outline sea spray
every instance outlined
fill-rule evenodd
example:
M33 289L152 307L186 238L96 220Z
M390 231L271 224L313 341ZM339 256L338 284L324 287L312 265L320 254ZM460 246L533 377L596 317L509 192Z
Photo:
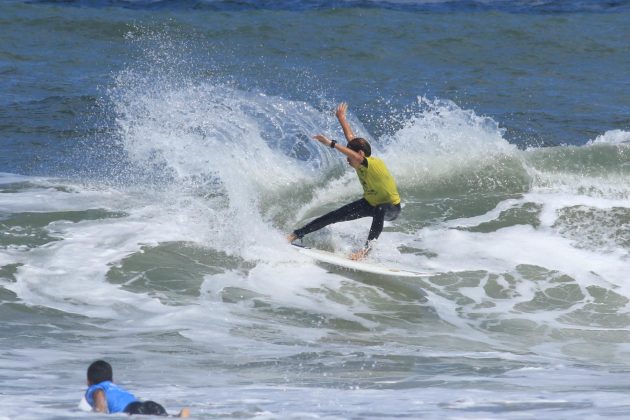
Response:
M163 51L157 55L152 53L147 55L151 65L144 61L119 73L109 93L117 128L117 138L131 164L147 172L159 173L162 181L158 189L169 190L173 201L181 203L205 199L212 224L201 228L209 230L208 244L219 249L248 247L261 243L277 234L269 228L269 219L286 212L286 206L278 205L278 197L290 197L295 190L303 191L326 175L325 168L334 164L329 152L316 146L310 138L312 134L329 126L332 116L329 112L318 111L307 104L238 89L224 82L196 79L193 75L175 77L172 70L181 58L176 54L172 56ZM190 209L179 208L180 214L199 209L197 205ZM189 198L177 199L181 194L190 194Z
M386 149L383 158L387 160L402 189L409 187L413 192L423 189L424 195L437 194L449 195L461 193L504 192L526 191L530 183L517 149L504 138L504 130L491 117L479 116L472 110L463 109L452 101L419 97L416 111L404 121L403 127L383 139Z

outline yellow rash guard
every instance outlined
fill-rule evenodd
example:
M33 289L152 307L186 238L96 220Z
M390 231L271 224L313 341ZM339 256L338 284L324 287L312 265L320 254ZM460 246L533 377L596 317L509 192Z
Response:
M364 190L364 197L370 205L375 206L388 203L395 205L400 203L400 198L395 181L382 160L375 157L366 157L360 167L356 169L357 174Z

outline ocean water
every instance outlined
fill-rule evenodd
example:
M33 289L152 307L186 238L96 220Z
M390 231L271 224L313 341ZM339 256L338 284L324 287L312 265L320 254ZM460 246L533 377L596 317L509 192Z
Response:
M194 418L333 419L417 418L436 419L628 418L630 413L630 4L626 1L202 1L100 0L50 1L1 1L0 7L0 419L97 418L77 408L85 388L87 365L100 357L114 365L114 380L143 398L158 401L173 413L188 405ZM342 138L333 110L339 101L349 102L349 118L356 133L368 137L397 180L404 204L400 218L387 224L370 257L374 262L431 272L430 278L411 280L358 273L312 262L287 246L284 235L310 219L360 196L360 186L342 157L309 139L316 133ZM370 220L336 224L305 238L305 244L348 253L364 243Z

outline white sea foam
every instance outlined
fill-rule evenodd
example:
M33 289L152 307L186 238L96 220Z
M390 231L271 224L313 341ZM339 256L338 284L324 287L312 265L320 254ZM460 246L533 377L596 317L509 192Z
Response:
M31 178L31 182L37 182L37 186L32 186L26 193L23 189L21 194L0 194L0 207L6 212L14 213L31 212L39 213L44 212L69 211L87 210L96 208L109 209L124 205L119 201L126 199L117 192L113 190L90 190L83 188L77 189L73 186L67 186L68 190L60 190L54 187L54 181L41 181Z
M3 184L8 184L18 182L26 182L30 180L34 180L37 179L33 177L29 177L17 174L8 173L0 172L0 185Z
M308 138L319 131L339 139L340 131L331 109L234 87L250 83L234 65L291 71L317 56L285 56L275 39L287 25L286 15L298 19L296 29L315 15L340 23L352 10L300 13L264 10L202 14L166 8L149 12L113 7L114 27L99 8L66 8L63 17L48 19L59 7L16 4L6 9L23 19L26 6L36 19L32 27L88 30L90 40L114 45L130 16L171 14L173 32L148 40L156 55L133 60L127 44L117 63L131 63L108 93L119 131L114 141L131 168L165 184L108 188L93 179L83 179L92 189L71 182L0 174L0 183L17 183L0 194L0 212L8 229L0 231L1 327L0 386L2 417L27 419L87 417L75 407L85 387L85 367L95 357L112 360L118 381L143 398L157 400L173 412L188 404L196 418L439 418L542 417L577 418L627 415L628 364L628 249L622 224L628 221L627 132L610 130L585 147L563 147L520 151L506 141L498 122L445 101L420 100L420 110L402 120L403 129L373 140L375 154L385 159L409 203L400 219L388 225L369 258L434 272L431 278L412 281L346 272L302 258L286 245L281 229L362 194L343 158ZM37 122L17 129L15 143L48 132L50 141L80 132L61 128L66 106L76 110L92 105L92 96L47 89L44 83L15 84L14 93L32 84L34 96L61 95L41 102L16 101L15 113L34 108ZM317 239L343 253L363 244L370 220L347 222L325 229ZM198 56L203 81L187 80L193 63L170 62L162 41L173 50L195 37L222 44L214 57L185 49L176 57ZM215 82L208 74L214 58L233 78L234 84ZM280 78L259 83L298 98L314 96L282 85ZM397 36L418 25L395 11L390 15L398 24ZM430 38L431 50L439 54L457 44L451 39ZM49 159L29 162L18 158L14 165L45 172ZM541 17L563 32L579 26L580 17L561 22ZM358 63L381 52L359 48L351 59ZM109 136L108 117L87 134ZM613 13L594 26L604 28L624 17ZM334 77L336 64L312 67L315 79L325 67ZM584 229L571 218L588 218L597 229ZM332 83L352 89L358 81L350 77ZM356 12L375 23L387 9L374 13ZM120 162L99 162L121 171L120 181L127 172ZM390 78L396 88L414 85L403 78ZM62 212L107 209L67 218ZM445 18L470 33L457 15ZM608 51L625 44L613 35ZM583 133L583 127L568 127L567 136ZM497 46L475 38L473 47ZM491 99L485 109L506 109ZM77 82L91 81L79 67ZM148 28L140 28L138 37L154 36ZM354 131L365 134L351 112ZM263 47L246 51L251 39ZM362 99L373 90L348 94ZM430 25L447 29L432 15ZM331 58L343 51L325 47ZM373 68L376 81L388 75ZM521 37L517 31L508 31L510 41ZM245 59L230 61L230 51ZM426 208L434 211L431 218L420 213ZM364 37L371 46L378 37Z
M143 76L125 73L119 79L117 87L113 92L121 141L129 155L136 163L150 168L156 165L173 174L175 186L184 186L204 180L200 186L206 194L217 195L216 203L208 203L212 212L218 215L210 229L214 233L208 244L229 252L235 252L247 258L259 258L267 252L256 244L276 241L276 246L280 244L280 235L270 228L261 208L261 200L284 193L298 186L316 182L326 173L316 169L329 165L330 152L316 146L310 137L318 125L326 125L330 118L304 104L237 90L208 82L191 85L171 84L167 81L146 91ZM274 258L268 252L266 258Z
M503 138L503 131L493 119L476 115L473 111L460 108L454 102L439 100L432 101L421 97L419 101L420 111L407 120L404 126L390 137L383 139L388 147L382 157L390 163L391 170L401 183L422 182L427 179L434 181L454 173L464 172L480 165L489 159L499 165L498 157L515 155L517 149Z
M624 144L630 144L630 132L622 130L612 130L607 132L602 135L598 136L593 140L589 141L588 145L589 144L611 144L615 145Z
M436 276L417 283L362 280L360 275L327 270L288 248L282 233L272 225L261 204L265 199L284 212L283 203L276 198L303 183L313 189L312 197L294 212L297 221L360 195L360 187L342 159L316 144L307 143L305 156L292 155L287 139L275 143L264 135L270 113L302 109L304 118L293 122L301 131L334 133L335 124L329 112L322 113L302 104L237 91L209 84L127 97L117 110L121 141L135 164L172 172L173 183L154 190L88 188L57 180L27 179L29 186L0 196L0 205L9 213L105 209L117 213L117 217L75 222L60 220L45 225L46 232L59 240L31 249L16 246L0 253L0 265L19 263L14 280L2 283L24 303L84 316L111 330L102 352L136 351L128 338L169 330L217 364L243 366L269 360L279 363L323 348L343 355L358 352L377 359L416 357L416 351L427 357L473 359L498 358L524 366L494 380L499 386L544 383L549 363L570 354L582 357L593 353L578 337L568 342L537 331L569 331L581 334L616 332L614 328L573 324L564 318L589 303L588 287L597 286L630 298L630 289L625 283L628 253L613 241L606 250L576 246L576 236L564 236L556 226L561 211L578 205L603 211L630 206L624 194L584 194L578 185L599 183L623 191L625 186L594 175L589 178L532 170L527 152L519 151L504 140L501 129L492 121L449 103L431 102L392 137L374 140L377 153L384 158L404 188L417 190L457 173L464 177L481 164L502 165L504 156L535 180L528 192L509 196L487 211L401 231L397 222L388 223L370 258L390 264L433 272ZM168 242L187 242L241 259L245 266L205 275L198 296L187 296L175 305L167 297L150 290L139 292L107 280L108 272L129 256ZM402 398L401 403L444 408L458 413L575 406L573 399L538 401L535 392L510 394L501 399L471 392L454 399L429 391ZM370 219L337 224L320 233L335 250L347 253L364 243ZM554 287L558 278L576 285L586 298L552 308L522 309ZM475 232L477 226L499 220L504 213L535 203L539 225L521 224ZM370 381L394 389L416 379L391 375ZM625 361L628 353L614 338L606 358ZM545 274L540 278L528 277L522 266L536 267ZM462 380L445 373L433 375L432 379L447 382ZM590 372L576 372L575 382L589 381ZM272 403L260 402L272 416L280 410ZM255 395L272 398L277 391L269 390ZM26 356L15 353L8 368ZM504 294L498 298L487 291L494 287ZM308 383L311 366L300 373ZM50 365L63 356L50 353ZM341 175L323 183L333 173ZM229 393L228 385L218 391Z

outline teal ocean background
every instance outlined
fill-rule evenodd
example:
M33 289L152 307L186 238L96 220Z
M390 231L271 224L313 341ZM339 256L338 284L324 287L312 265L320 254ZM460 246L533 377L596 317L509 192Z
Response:
M93 418L79 409L88 364L102 357L114 366L114 380L144 399L159 401L172 413L187 405L195 418L334 419L408 418L412 419L625 418L630 410L630 47L630 2L626 1L211 1L100 0L40 1L5 0L0 7L0 419ZM360 185L342 157L310 140L317 132L342 139L333 109L341 101L349 102L349 119L356 133L368 138L397 180L404 207L400 217L386 226L370 258L371 262L431 272L431 277L415 280L358 273L311 261L286 245L285 235L296 227L361 195ZM348 254L365 242L369 219L333 225L304 239L308 245Z

